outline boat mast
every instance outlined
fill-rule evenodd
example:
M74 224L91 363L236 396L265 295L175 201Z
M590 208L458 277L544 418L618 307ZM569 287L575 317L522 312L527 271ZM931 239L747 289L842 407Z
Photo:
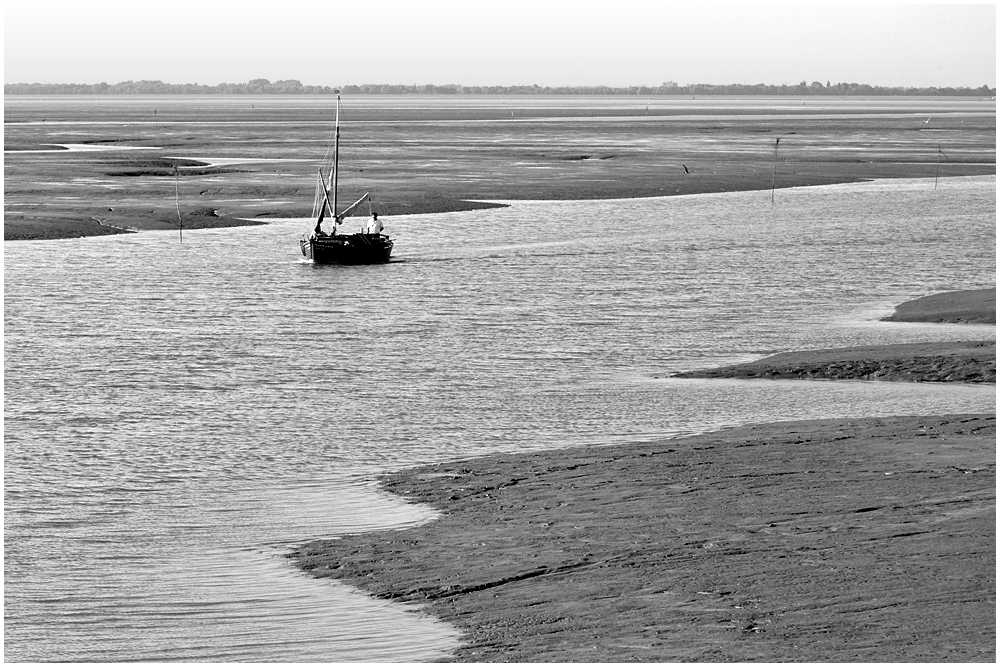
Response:
M332 211L334 214L334 228L340 221L336 212L337 208L338 167L339 159L339 150L340 128L339 124L340 102L340 95L338 90L337 92L336 122L335 125L335 150L333 166L330 176L329 190L333 192L333 202Z

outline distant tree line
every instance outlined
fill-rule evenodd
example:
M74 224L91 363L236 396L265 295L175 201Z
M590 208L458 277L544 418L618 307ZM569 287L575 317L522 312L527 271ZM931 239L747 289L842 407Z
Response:
M126 81L115 84L102 83L94 84L4 84L4 94L64 94L79 95L96 94L129 95L188 94L333 94L337 89L324 86L306 86L296 80L284 80L272 82L266 79L257 79L244 83L233 84L225 83L213 86L194 84L170 84L159 81L142 80L138 81Z
M768 95L865 96L996 96L996 89L985 85L978 88L956 87L887 87L856 83L802 82L796 85L742 84L701 84L679 85L674 82L666 82L659 86L612 87L608 86L570 86L552 87L533 85L499 86L372 84L335 87L304 85L295 79L272 82L266 79L256 79L245 83L209 85L191 84L168 84L161 81L127 81L114 84L57 84L21 83L4 85L4 95L41 94L84 95L91 94L134 95L183 94L279 94L328 95L341 91L346 94L440 95L456 94L473 95L659 95L730 95L761 96Z

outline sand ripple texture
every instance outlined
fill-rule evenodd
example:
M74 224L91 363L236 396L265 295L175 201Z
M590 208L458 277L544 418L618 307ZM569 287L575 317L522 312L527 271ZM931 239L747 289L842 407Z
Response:
M995 341L945 343L924 343L874 347L860 347L837 350L822 350L799 353L784 353L753 362L680 374L674 377L699 378L748 378L834 380L866 380L920 382L996 383L996 348Z
M386 218L396 245L396 261L377 267L317 267L301 261L296 242L309 223L292 221L235 230L168 232L4 244L5 658L12 661L231 660L434 660L450 653L458 632L417 613L355 594L341 584L312 581L280 557L292 544L369 529L401 527L428 520L430 512L375 491L370 478L386 470L488 453L657 439L749 422L868 415L974 413L994 410L996 388L898 383L808 383L670 379L672 373L748 361L777 352L871 344L995 338L994 328L877 322L902 301L945 290L990 287L995 281L995 178L969 177L934 183L931 179L783 190L772 205L767 192L753 192L636 200L519 202L506 209Z
M375 533L307 544L296 553L299 564L316 576L344 578L382 598L421 601L468 632L457 660L495 662L879 662L992 662L995 658L995 415L950 416L795 422L744 427L696 437L643 444L503 455L418 468L386 476L386 486L402 496L439 506L444 515L439 521L400 533Z

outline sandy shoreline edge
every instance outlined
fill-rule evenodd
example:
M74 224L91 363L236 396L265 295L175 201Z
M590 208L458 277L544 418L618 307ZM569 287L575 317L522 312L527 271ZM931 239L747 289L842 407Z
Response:
M499 455L404 470L380 478L386 489L409 500L433 505L442 517L420 528L362 534L307 543L290 554L299 567L317 577L335 577L381 598L420 602L426 610L462 629L466 636L454 660L519 662L692 661L993 661L995 657L995 413L789 422L746 426L693 437L651 443ZM771 370L810 358L821 365L876 358L900 363L900 381L926 381L933 373L913 365L931 356L935 382L995 382L995 340L789 353L752 363ZM992 304L995 322L995 289L949 293L953 300ZM910 301L896 309L916 316L941 304L941 298Z

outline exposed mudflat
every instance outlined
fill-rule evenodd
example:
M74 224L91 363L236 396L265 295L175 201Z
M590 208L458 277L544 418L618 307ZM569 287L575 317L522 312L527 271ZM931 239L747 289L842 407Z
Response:
M893 314L883 319L887 321L906 322L975 323L996 324L996 288L984 289L955 291L930 295L906 302L896 307Z
M441 519L407 531L371 533L308 543L291 555L313 576L338 578L380 597L423 603L425 609L465 630L465 643L455 656L458 661L560 662L765 661L987 661L995 660L995 415L955 415L782 423L738 428L695 437L652 443L494 456L419 468L385 476L384 487L412 501L432 504L442 512Z
M996 174L996 103L980 99L830 100L748 99L745 106L664 98L575 100L504 97L491 99L450 95L447 101L416 97L394 102L383 99L344 99L341 184L345 202L370 191L378 213L388 224L395 215L465 210L493 206L482 200L627 198L754 190L863 181L878 178L925 178ZM150 98L11 96L5 98L4 240L59 238L176 227L178 205L186 227L241 225L242 220L310 216L317 168L332 138L333 98L167 96ZM946 131L948 160L942 163L936 146Z
M864 380L937 382L996 383L996 341L958 341L857 347L782 353L748 363L682 373L674 376L682 378L804 379L843 380Z

